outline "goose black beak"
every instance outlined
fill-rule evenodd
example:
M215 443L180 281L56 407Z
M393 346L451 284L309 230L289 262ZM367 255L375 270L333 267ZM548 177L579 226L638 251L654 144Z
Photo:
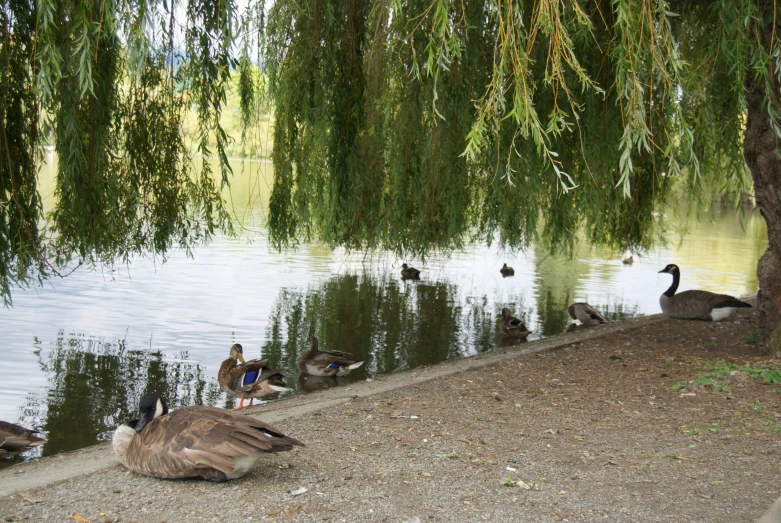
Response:
M135 427L135 431L139 434L145 425L146 425L147 421L142 416L137 422Z
M145 412L142 412L136 424L135 429L136 433L140 433L143 428L151 421L154 419L154 411L149 411Z

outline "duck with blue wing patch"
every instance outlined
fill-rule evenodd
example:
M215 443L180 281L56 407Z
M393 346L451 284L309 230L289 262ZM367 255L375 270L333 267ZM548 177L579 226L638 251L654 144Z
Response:
M278 370L269 368L266 360L254 360L244 361L242 346L237 343L232 346L228 358L222 363L218 372L218 382L223 390L237 398L241 398L239 406L235 410L244 408L244 399L249 397L250 401L249 407L253 404L254 398L261 398L279 392L291 390L286 387L283 374Z
M299 367L302 373L317 376L345 376L351 371L360 367L364 362L351 359L349 354L344 353L340 351L319 351L319 340L314 336L310 336L310 348L302 354L299 360Z

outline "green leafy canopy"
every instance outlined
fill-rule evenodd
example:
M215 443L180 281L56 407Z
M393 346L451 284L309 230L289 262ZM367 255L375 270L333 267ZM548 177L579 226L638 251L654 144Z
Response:
M270 238L277 249L310 240L357 249L382 248L409 255L460 248L467 241L484 241L517 250L539 240L555 251L571 250L582 230L589 241L615 249L646 249L661 237L660 209L678 194L690 200L714 185L743 188L747 178L741 148L746 117L745 81L764 86L766 111L779 135L777 78L769 71L781 71L781 50L776 24L779 14L771 1L555 0L514 1L376 0L344 2L329 0L236 3L230 0L0 0L0 294L9 299L12 285L54 275L74 263L115 262L139 254L163 255L175 246L187 250L219 231L231 232L232 222L219 189L230 181L231 169L225 150L231 139L219 123L232 75L237 76L244 141L269 98L274 109L274 177L268 220ZM58 154L56 206L45 218L37 188L41 144L52 138ZM197 148L189 150L182 137L183 120L191 107L197 112ZM218 173L207 159L218 159Z

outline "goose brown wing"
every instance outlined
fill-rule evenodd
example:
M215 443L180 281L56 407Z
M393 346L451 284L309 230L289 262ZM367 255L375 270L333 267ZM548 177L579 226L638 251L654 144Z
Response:
M286 450L290 450L293 445L302 445L299 441L286 436L268 424L250 417L223 410L210 407L208 413L199 408L193 413L194 417L202 416L207 419L214 420L215 424L210 426L207 430L199 431L199 438L189 448L211 452L233 457Z
M679 298L685 301L695 301L707 303L711 308L732 307L750 307L750 305L732 296L722 294L718 294L707 291L699 290L688 290L674 295L674 298Z
M669 308L668 315L678 318L687 319L708 319L714 306L710 303L713 293L707 291L691 290L676 294L669 299Z
M131 443L136 449L129 450L128 455L145 457L132 465L148 474L160 477L187 477L187 472L204 467L212 467L228 474L233 472L233 458L269 452L289 451L295 445L304 446L301 442L285 435L259 420L214 407L198 406L178 410L151 421Z

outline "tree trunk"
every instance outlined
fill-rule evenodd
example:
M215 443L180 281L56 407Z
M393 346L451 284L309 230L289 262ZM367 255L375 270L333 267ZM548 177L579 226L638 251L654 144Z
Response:
M772 127L765 102L765 84L753 78L753 73L749 66L746 87L747 119L743 146L745 159L753 178L757 204L767 224L768 238L768 249L759 261L757 271L760 287L757 298L760 338L770 351L781 351L781 158L778 153L779 140ZM762 40L767 50L772 36L772 2L763 2L771 5L767 6L769 11L763 31ZM770 100L779 100L779 87L776 71L769 71L775 92Z

